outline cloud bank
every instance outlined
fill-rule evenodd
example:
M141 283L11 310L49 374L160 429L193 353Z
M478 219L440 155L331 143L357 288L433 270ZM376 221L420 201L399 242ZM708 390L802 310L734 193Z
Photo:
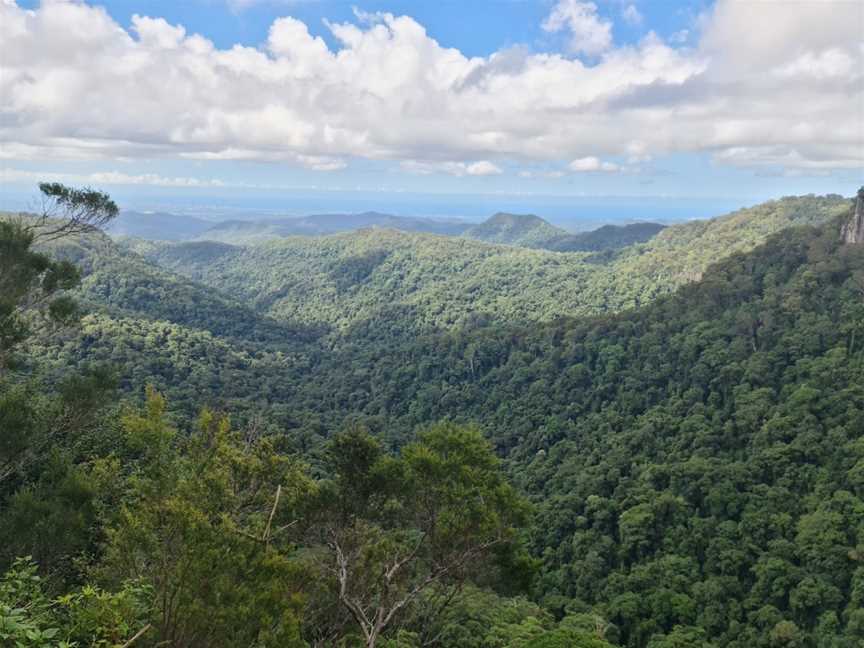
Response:
M278 161L327 172L343 168L353 159L394 160L409 172L496 175L505 164L558 163L575 171L618 171L614 158L630 161L683 152L710 153L719 164L804 170L858 168L864 164L864 2L789 2L719 0L685 42L667 42L649 31L637 45L615 45L613 24L599 15L593 2L560 0L541 27L566 36L568 53L532 53L523 47L502 50L485 57L470 57L439 44L412 17L365 13L357 23L326 23L339 47L333 49L292 16L274 21L265 44L221 49L204 37L157 17L135 16L127 30L100 8L77 2L46 1L36 10L24 10L12 0L0 0L0 157L8 160L154 158Z
M93 185L139 185L188 188L206 188L228 186L223 181L216 179L205 179L189 177L167 177L157 174L128 174L114 171L106 172L95 172L86 174L25 171L12 168L0 168L0 181L9 183L16 182L36 183L41 182L60 182Z

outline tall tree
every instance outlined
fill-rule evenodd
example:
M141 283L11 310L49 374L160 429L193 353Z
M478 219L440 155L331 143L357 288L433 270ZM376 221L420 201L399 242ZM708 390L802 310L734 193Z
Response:
M0 484L43 455L45 450L75 429L80 429L83 420L103 403L104 390L110 386L111 380L105 372L97 372L88 378L70 380L59 399L49 402L32 394L26 386L5 384L3 378L16 364L16 349L34 332L54 326L71 324L79 317L79 308L66 292L79 284L80 272L71 262L54 260L37 247L60 238L88 232L103 226L117 215L119 209L107 194L89 189L73 189L57 183L44 183L39 185L42 196L42 210L38 215L26 214L0 220L0 427L4 432L0 441Z
M426 431L416 442L404 448L399 456L386 455L377 441L360 429L336 437L328 448L328 466L333 478L322 487L322 505L309 529L318 548L321 567L330 578L336 599L357 627L367 648L373 648L423 594L424 605L444 609L469 577L491 569L496 557L514 545L514 528L525 521L526 505L506 482L492 448L477 429L442 422Z
M167 422L164 398L150 388L145 412L128 414L122 422L131 448L138 453L128 484L129 496L108 532L108 546L103 574L119 583L132 577L153 589L153 637L162 644L182 648L226 648L237 646L300 648L299 627L302 576L300 563L291 557L284 530L294 522L298 501L307 496L313 484L295 460L275 452L266 438L245 438L231 431L227 418L204 411L193 434L186 438Z
M13 363L13 351L32 331L34 327L55 324L67 324L75 320L78 314L77 305L62 292L75 287L81 279L77 269L71 262L53 260L47 255L34 249L37 245L51 242L61 238L94 231L111 221L118 213L118 207L107 194L89 189L73 189L57 183L41 183L39 187L42 197L42 209L38 215L24 214L10 219L0 220L0 378Z

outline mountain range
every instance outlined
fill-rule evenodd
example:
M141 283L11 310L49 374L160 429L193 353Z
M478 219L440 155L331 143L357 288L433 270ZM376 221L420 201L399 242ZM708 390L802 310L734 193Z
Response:
M317 236L373 228L464 237L486 242L563 251L596 251L621 247L646 240L661 230L664 226L653 223L637 223L625 225L605 225L592 232L573 234L552 225L538 216L500 213L479 224L471 224L464 221L398 216L376 212L349 214L323 214L295 217L260 219L237 219L214 222L186 215L157 212L124 211L111 224L108 231L112 236L137 238L155 241L212 241L244 245L293 236Z
M214 221L185 215L154 212L123 211L110 225L108 232L113 235L165 241L206 240L242 244L289 236L314 236L374 227L459 236L470 224L452 220L398 216L371 211L353 214L321 214L298 217L251 219L237 219Z
M612 250L647 241L666 227L657 223L644 222L621 225L606 224L595 230L574 234L552 225L538 216L498 213L482 223L469 228L461 235L465 237L488 242L565 252Z

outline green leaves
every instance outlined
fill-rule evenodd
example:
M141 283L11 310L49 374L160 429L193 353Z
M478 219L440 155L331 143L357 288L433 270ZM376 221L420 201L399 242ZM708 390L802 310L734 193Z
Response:
M124 506L109 531L104 573L111 579L138 577L154 592L153 634L160 640L182 645L236 646L242 645L298 647L303 573L302 565L290 557L292 548L284 531L295 523L302 499L310 496L314 486L295 460L275 453L268 438L244 439L231 431L227 417L204 410L193 435L182 439L166 419L164 399L151 387L144 412L129 413L122 420L131 444L140 454L134 468Z
M43 237L52 238L70 233L84 232L103 227L118 215L119 209L112 199L105 193L87 188L79 189L68 187L59 183L40 183L39 188L46 202L44 217L62 218L64 222L56 226L48 225L48 233L42 232Z
M37 574L37 565L28 557L16 559L0 581L0 642L4 645L26 648L113 648L123 644L144 626L151 594L147 588L133 582L124 583L118 592L111 594L89 584L53 600L49 598L44 581Z
M439 549L453 552L470 551L469 546L478 542L493 543L506 543L511 528L526 523L528 506L507 483L489 443L477 429L448 423L440 423L420 433L418 441L403 449L401 456L406 468L406 482L417 502L416 521L422 530Z
M335 437L327 447L328 468L333 477L322 485L320 505L307 526L308 543L317 544L322 578L333 578L329 592L336 592L342 615L353 621L360 630L368 647L374 646L391 625L413 610L422 597L438 592L440 600L432 596L431 607L443 609L472 573L488 577L496 560L503 558L497 551L514 543L514 526L524 522L527 506L506 482L491 447L477 429L443 423L428 429L396 456L385 455L379 442L357 427Z
M89 233L105 225L119 214L118 208L107 194L89 189L73 189L58 183L42 183L38 186L43 195L45 210L41 215L0 216L0 374L15 363L11 351L29 336L33 328L38 328L46 319L49 323L65 326L75 323L81 315L74 301L61 293L77 287L81 278L78 268L68 260L53 260L46 253L34 251L34 246L78 234Z
M107 374L67 381L56 400L22 384L0 386L0 435L0 457L16 459L6 483L19 494L5 500L7 551L36 553L55 580L68 562L93 589L73 588L50 614L79 615L127 636L139 621L153 624L146 641L193 645L388 645L413 648L436 637L453 648L622 644L629 648L821 646L848 648L862 638L864 487L861 294L862 251L840 247L832 230L788 230L766 241L766 234L790 222L822 222L842 201L837 198L780 200L715 222L669 228L646 245L594 259L379 232L220 251L206 245L158 250L161 259L232 291L285 324L122 253L99 236L69 242L62 252L84 261L90 271L80 294L104 309L86 318L80 335L52 346L53 323L73 321L76 311L64 292L76 281L70 269L31 249L33 232L5 241L20 270L0 275L24 292L0 292L1 341L10 349L39 327L41 360L57 374L93 358L118 363L123 387L137 394L149 380L176 400L147 389L145 406L104 421L119 433L99 435L88 427L106 400ZM513 594L523 585L545 606L481 596L449 618L446 612L471 583ZM114 599L132 576L156 608L130 618ZM61 635L38 640L83 641L64 616L35 629L60 628ZM249 432L234 432L220 409L238 407ZM295 320L331 327L323 341L303 346L315 334ZM366 421L373 433L357 427L323 442L345 420ZM316 479L279 447L303 450ZM734 255L708 269L708 261L764 242L757 251ZM638 300L655 302L639 311L607 315ZM704 274L703 280L665 298L661 294ZM34 452L33 440L46 441L59 453ZM194 422L190 414L206 403L218 405ZM598 318L550 321L590 311ZM527 524L530 557L518 541Z

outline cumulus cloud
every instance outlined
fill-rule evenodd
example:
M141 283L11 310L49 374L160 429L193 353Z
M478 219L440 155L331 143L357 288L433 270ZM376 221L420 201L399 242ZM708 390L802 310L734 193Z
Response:
M481 176L496 175L503 173L502 169L493 163L485 160L466 165L466 173L469 175Z
M573 160L568 166L571 171L578 172L593 172L616 173L623 169L618 164L606 161L602 161L598 158L593 156L586 157Z
M634 4L627 4L621 12L621 16L624 20L626 22L631 25L640 25L643 21L643 17L641 13Z
M864 18L864 3L718 0L687 45L667 42L651 32L637 44L615 46L610 24L590 1L560 0L541 26L567 35L572 49L567 55L533 52L517 47L474 58L437 43L414 18L381 13L327 26L338 45L332 49L300 20L287 16L274 21L262 46L220 48L205 37L157 17L135 16L126 30L102 9L82 2L47 1L32 11L1 0L0 17L0 157L8 160L172 158L273 161L324 171L340 170L356 158L398 161L407 171L468 176L500 173L504 162L538 164L618 158L634 163L676 152L709 152L720 163L740 166L832 169L864 166L864 46L859 26Z
M672 33L669 37L669 42L676 44L683 44L687 42L690 36L690 30L686 29L682 29Z
M566 172L559 170L523 170L518 173L518 175L523 178L534 178L557 179L565 176Z
M205 179L189 177L166 177L156 174L142 174L132 175L116 171L97 172L86 174L37 172L20 170L11 168L2 168L0 172L0 178L5 183L36 182L61 182L91 185L145 185L165 187L224 187L225 183L217 179Z
M407 172L422 175L428 175L436 173L442 173L457 176L483 176L498 175L504 173L502 169L490 161L484 160L469 163L449 161L445 162L426 162L414 160L405 160L399 166Z
M570 31L570 37L569 46L572 52L592 55L599 54L609 49L612 44L612 23L601 19L598 15L596 5L592 2L586 2L579 0L559 0L550 14L542 24L543 29L550 32Z

